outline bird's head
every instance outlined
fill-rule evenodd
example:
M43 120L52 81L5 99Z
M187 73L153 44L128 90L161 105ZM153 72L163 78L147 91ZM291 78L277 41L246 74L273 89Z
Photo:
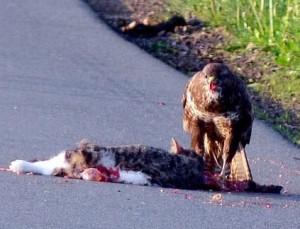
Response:
M222 94L223 89L226 87L231 87L232 83L234 82L233 77L233 75L229 68L224 64L218 63L211 63L206 65L202 71L202 77L204 77L204 81L209 92L209 93L218 94Z

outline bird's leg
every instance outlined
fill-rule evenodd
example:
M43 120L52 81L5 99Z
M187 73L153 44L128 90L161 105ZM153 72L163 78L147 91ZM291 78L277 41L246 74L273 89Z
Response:
M225 180L227 175L227 171L229 160L229 156L231 148L233 138L232 140L232 134L228 134L225 139L223 148L222 155L223 162L221 171L219 175L219 177L223 180Z
M191 147L193 151L194 149L194 151L202 156L204 155L204 134L199 130L193 130L191 133Z
M233 158L237 150L239 145L238 138L234 137L234 134L232 133L225 138L223 149L222 160L223 158L223 163L221 172L219 176L224 180L226 179L230 172L230 165Z
M227 165L228 165L227 161L228 157L226 154L223 154L223 158L222 156L223 162L221 172L220 171L219 177L223 180L225 180L227 175L226 172L226 171L228 167Z
M226 186L226 181L228 174L227 175L228 167L228 154L223 154L222 158L223 162L221 171L218 177L219 177L219 183L221 190L226 190L229 188L227 187Z

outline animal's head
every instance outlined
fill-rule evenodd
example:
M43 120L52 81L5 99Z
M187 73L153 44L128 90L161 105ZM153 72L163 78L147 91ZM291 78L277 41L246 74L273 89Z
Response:
M204 83L204 86L206 90L209 94L217 94L222 95L223 90L227 88L232 88L234 85L235 81L235 77L234 75L229 68L225 64L217 63L210 63L205 66L201 72L201 76Z
M66 159L73 171L74 170L78 171L82 171L87 168L88 168L87 159L86 161L87 155L87 153L86 152L81 150L77 148L74 150L67 150L65 156L66 154Z
M97 162L99 159L99 155L98 153L101 149L101 147L83 140L79 144L77 148L73 150L67 150L66 153L66 158L67 160L70 164L73 169L79 170L83 170L87 168L93 167Z

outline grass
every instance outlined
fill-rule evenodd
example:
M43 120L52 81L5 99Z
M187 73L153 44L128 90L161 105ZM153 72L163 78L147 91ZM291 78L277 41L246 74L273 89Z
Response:
M250 43L261 50L270 54L274 57L270 62L274 62L279 66L279 70L272 74L265 76L260 80L249 86L263 96L266 96L280 104L284 111L279 115L274 118L273 126L284 135L293 142L300 145L300 137L299 122L296 122L296 126L292 126L285 124L290 122L292 118L296 118L300 121L300 116L299 112L300 108L299 102L300 98L300 41L299 37L300 33L300 0L200 0L167 0L171 10L186 16L192 14L205 21L211 26L221 26L235 36L236 40L228 47L223 47L228 51L236 52L237 51L243 52ZM257 110L257 116L267 120L271 114L263 110ZM295 111L292 117L290 111Z
M192 12L202 19L209 22L213 26L224 26L238 37L242 43L246 44L253 42L257 45L262 46L267 51L271 52L276 56L276 60L278 64L300 71L300 40L297 34L300 34L300 26L298 26L300 19L300 0L201 0L170 0L169 3L173 10L185 14L188 12Z
M265 120L270 121L274 128L285 136L290 140L296 144L300 146L300 140L299 121L297 122L300 118L299 110L300 86L300 78L299 73L293 71L285 70L281 70L273 74L266 76L258 83L253 84L248 86L258 92L259 92L262 97L265 97L280 104L280 109L274 106L272 114L269 113L261 109L256 109L256 113L257 117Z

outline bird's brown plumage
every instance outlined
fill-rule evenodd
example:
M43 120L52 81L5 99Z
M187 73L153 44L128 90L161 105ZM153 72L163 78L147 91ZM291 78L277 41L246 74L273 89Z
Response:
M183 129L191 134L191 148L202 155L211 164L219 165L221 171L220 175L225 176L225 168L227 168L239 147L243 147L250 142L251 132L252 128L253 116L251 101L247 88L243 81L230 70L225 64L215 63L211 63L205 66L203 70L195 74L187 83L183 96Z

